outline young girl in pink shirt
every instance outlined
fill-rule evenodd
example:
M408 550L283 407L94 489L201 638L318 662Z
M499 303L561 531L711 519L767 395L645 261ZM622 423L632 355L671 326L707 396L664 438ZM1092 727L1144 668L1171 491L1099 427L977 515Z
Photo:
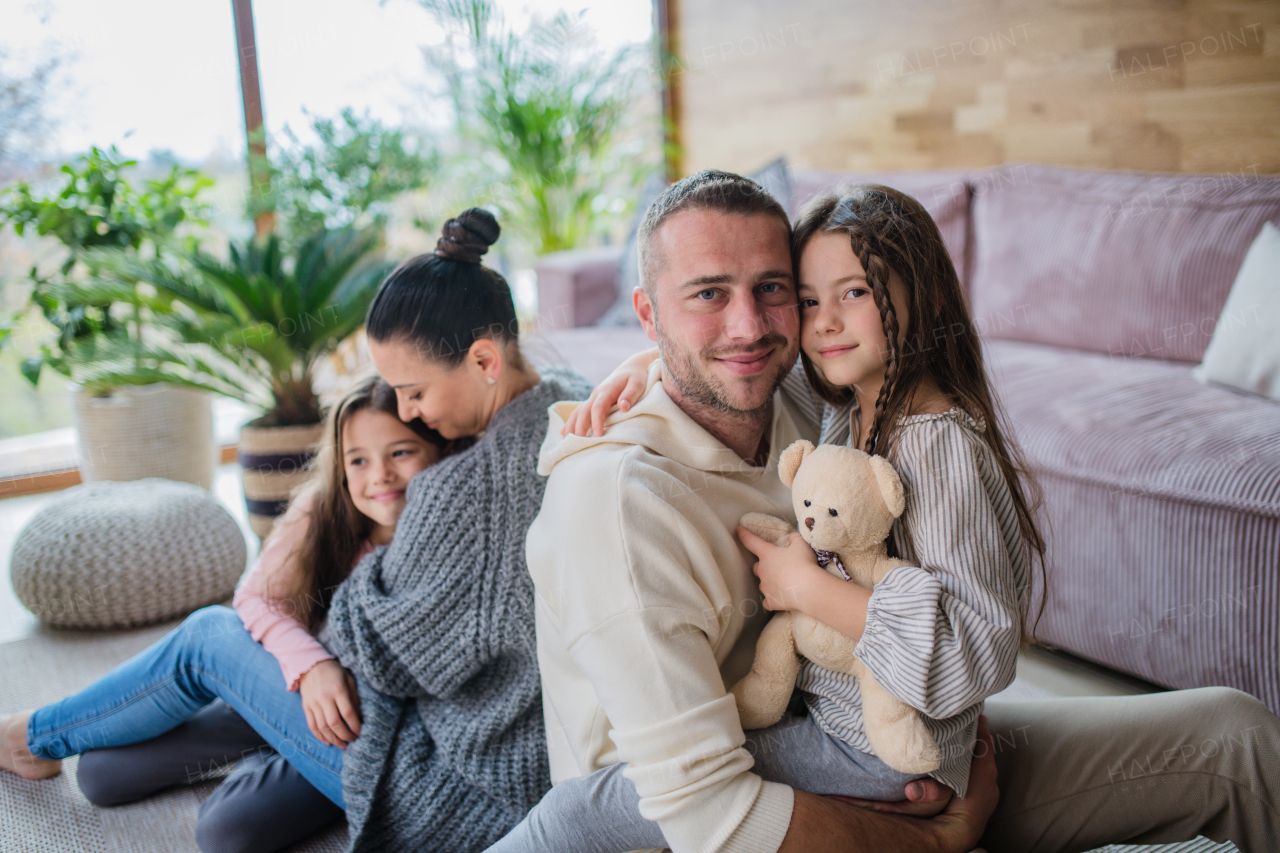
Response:
M380 379L371 379L336 406L327 423L326 440L316 458L313 475L300 488L234 596L234 606L249 633L279 660L288 691L301 690L309 726L318 739L342 748L357 735L359 726L354 682L319 639L331 596L361 558L378 546L389 543L405 503L406 486L413 475L439 460L445 440L417 420L407 425L398 418L395 390Z
M285 690L300 692L308 726L318 740L342 749L360 733L360 712L354 678L323 645L325 615L334 592L364 555L389 541L406 502L406 491L411 477L438 461L447 449L443 438L416 419L407 425L398 418L395 390L379 378L366 380L331 410L310 477L299 489L234 596L234 609L245 630L278 660ZM277 850L342 817L343 810L302 776L229 706L218 699L166 734L140 743L83 752L76 777L87 799L101 806L132 802L178 784L192 783L237 760L238 767L201 806L195 839L205 853L242 853ZM58 772L60 762L32 758L11 770L36 777ZM1 720L0 730L25 732L29 712ZM119 694L131 693L130 684L119 684Z

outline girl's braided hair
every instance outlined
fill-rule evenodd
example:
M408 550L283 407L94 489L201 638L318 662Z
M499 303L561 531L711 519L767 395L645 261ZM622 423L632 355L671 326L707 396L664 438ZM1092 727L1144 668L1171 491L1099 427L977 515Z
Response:
M882 323L886 341L884 380L877 397L871 426L861 444L864 450L891 460L902 421L912 411L915 396L925 378L932 379L942 394L977 421L1009 488L1030 561L1040 564L1042 593L1045 543L1034 516L1041 502L1040 487L1028 470L1022 452L1009 435L1007 419L991 391L976 329L954 266L934 220L916 199L887 186L865 184L821 196L810 202L795 221L792 246L798 282L800 257L809 240L819 233L844 233L862 266ZM855 399L855 388L830 385L803 351L802 363L812 386L831 404L842 407ZM907 319L904 330L890 296L890 284L901 282ZM1034 622L1038 622L1045 601L1042 594ZM1023 637L1035 633L1033 623Z

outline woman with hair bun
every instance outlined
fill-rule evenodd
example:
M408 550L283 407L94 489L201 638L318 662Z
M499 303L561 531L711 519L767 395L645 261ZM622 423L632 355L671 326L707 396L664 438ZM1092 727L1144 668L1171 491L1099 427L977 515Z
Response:
M449 220L434 252L408 260L386 278L370 306L366 324L374 363L394 392L401 421L419 420L451 443L452 455L411 477L392 540L366 554L332 595L322 636L326 647L355 679L358 693L358 732L339 741L312 733L300 694L279 689L279 666L263 646L219 623L220 637L195 644L164 685L74 724L14 730L13 770L32 776L55 773L54 760L92 748L124 745L155 737L179 724L172 708L192 714L218 697L226 701L313 786L348 813L352 851L482 851L503 837L550 788L534 627L534 589L525 563L525 535L541 504L545 481L535 470L553 402L585 398L591 386L570 371L550 370L541 376L521 357L512 293L502 276L479 263L501 230L492 214L474 207ZM231 664L205 658L234 653Z
M548 430L548 407L555 401L584 398L591 386L569 371L534 372L520 354L514 304L506 280L479 262L500 231L490 213L473 207L448 222L434 252L411 259L390 274L374 298L366 322L370 352L380 375L397 391L401 418L419 418L447 439L476 439L474 444L415 477L392 544L365 558L335 595L329 613L328 636L333 652L357 677L363 719L361 734L343 754L343 792L354 850L482 850L505 835L550 787L534 629L534 589L525 564L525 535L541 504L545 481L536 471L538 451Z

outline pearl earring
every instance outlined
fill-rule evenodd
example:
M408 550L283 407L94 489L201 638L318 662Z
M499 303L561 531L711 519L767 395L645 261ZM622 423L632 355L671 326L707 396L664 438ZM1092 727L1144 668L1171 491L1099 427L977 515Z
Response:
M497 379L491 376L487 378L487 383L490 385L496 384Z

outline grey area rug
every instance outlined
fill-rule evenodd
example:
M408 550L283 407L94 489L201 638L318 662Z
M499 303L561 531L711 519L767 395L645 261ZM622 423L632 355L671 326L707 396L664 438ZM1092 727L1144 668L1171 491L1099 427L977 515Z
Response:
M52 780L28 781L8 773L0 773L0 853L200 853L193 837L198 806L216 788L217 780L176 788L136 803L106 808L93 806L81 794L75 782L77 758L64 762L63 772ZM157 640L177 623L171 623L151 628L119 632L42 631L32 638L0 644L0 714L45 705L78 691L121 662ZM293 853L340 853L346 849L346 827L340 824L288 849Z
M51 780L31 781L0 772L0 853L199 853L193 837L197 808L217 784L216 780L180 787L136 803L106 808L93 806L81 794L75 782L76 758L64 762L63 773ZM42 631L32 638L0 644L0 714L51 703L77 691L161 637L177 622L145 629L119 632ZM1238 850L1233 844L1218 845L1204 840L1157 846L1107 846L1094 853L1225 853ZM292 853L340 853L346 849L346 825L338 825L288 849ZM1005 700L1029 700L1053 697L1054 693L1020 678L998 697Z

